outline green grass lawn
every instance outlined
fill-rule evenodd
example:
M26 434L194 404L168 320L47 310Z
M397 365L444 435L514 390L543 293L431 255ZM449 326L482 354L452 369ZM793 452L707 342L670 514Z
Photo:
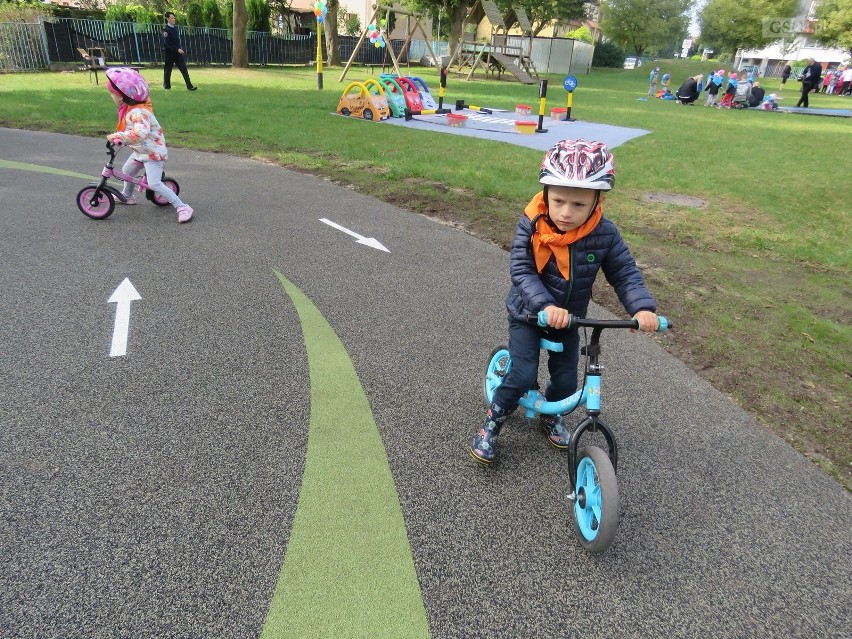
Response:
M660 303L660 311L675 320L677 327L664 342L669 349L844 484L852 489L852 451L849 428L852 297L850 291L849 177L852 173L852 119L687 107L656 99L638 100L647 93L647 69L597 71L580 77L571 115L583 120L648 129L653 132L616 148L617 186L607 199L606 213L620 224ZM324 175L411 210L458 221L472 232L504 245L509 243L523 206L538 189L537 170L541 152L501 143L351 120L332 115L345 84L337 83L341 68L325 69L325 91L317 91L314 70L299 68L193 68L192 76L200 91L161 91L161 68L143 71L153 87L153 103L171 145L256 157ZM86 72L0 75L0 125L99 136L114 129L115 109L104 87L91 84ZM446 96L448 102L463 98L469 103L512 109L516 103L537 104L537 87L483 79L467 82L450 73ZM687 61L660 61L661 72L671 72L673 90L689 75L709 72L715 65ZM695 208L646 202L643 197L653 191L702 197L708 206ZM852 98L813 95L811 107L852 109ZM565 104L562 76L550 76L549 106ZM790 82L780 104L794 106L799 94L799 83ZM424 78L437 94L437 71L418 67L411 72ZM618 311L606 286L597 287L596 300ZM351 68L345 82L366 78L368 71ZM767 92L777 91L779 81L765 80Z

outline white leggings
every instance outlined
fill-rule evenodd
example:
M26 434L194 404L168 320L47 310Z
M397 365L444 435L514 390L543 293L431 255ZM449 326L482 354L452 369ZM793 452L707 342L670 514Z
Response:
M122 172L128 175L135 177L141 170L144 167L149 188L165 199L176 208L184 206L184 204L178 196L170 189L162 183L162 178L164 171L164 162L160 161L142 161L134 159L132 154L122 167ZM133 195L135 184L131 182L125 182L122 191L126 198Z

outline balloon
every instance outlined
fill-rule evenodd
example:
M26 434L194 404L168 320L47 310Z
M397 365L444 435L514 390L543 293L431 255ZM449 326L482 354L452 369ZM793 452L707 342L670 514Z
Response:
M374 45L376 48L380 48L381 46L379 42L375 42Z
M382 18L380 21L380 24L383 28L386 24L386 19Z
M368 27L368 31L374 31L375 29L375 25L371 23Z
M321 15L317 17L317 21L322 24L324 21L324 19L322 15Z

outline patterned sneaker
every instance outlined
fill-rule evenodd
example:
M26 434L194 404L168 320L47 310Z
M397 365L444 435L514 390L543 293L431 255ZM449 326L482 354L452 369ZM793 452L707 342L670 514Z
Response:
M492 463L496 456L496 438L499 434L503 424L509 415L500 410L495 404L488 412L484 423L473 439L470 449L471 456L478 461L488 464Z
M560 417L549 415L539 415L540 425L547 435L549 443L555 447L560 449L564 449L569 447L571 439L571 435L564 426Z
M178 218L179 223L183 223L188 222L192 219L194 210L188 205L184 205L177 208L177 212Z
M117 204L126 205L136 205L137 201L135 197L133 196L129 196L128 198L127 196L123 202L121 199L117 199L116 202Z

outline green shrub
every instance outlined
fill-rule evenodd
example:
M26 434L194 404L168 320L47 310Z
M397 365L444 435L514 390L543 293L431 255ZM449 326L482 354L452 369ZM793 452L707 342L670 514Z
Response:
M221 9L217 0L204 0L202 11L202 22L204 26L214 28L226 28L225 20L222 14ZM227 28L232 27L229 24Z
M271 9L267 0L246 0L246 7L248 15L247 31L267 32L271 32Z
M609 41L602 41L595 46L592 64L592 66L601 67L622 68L624 63L625 55L624 50L614 43Z

